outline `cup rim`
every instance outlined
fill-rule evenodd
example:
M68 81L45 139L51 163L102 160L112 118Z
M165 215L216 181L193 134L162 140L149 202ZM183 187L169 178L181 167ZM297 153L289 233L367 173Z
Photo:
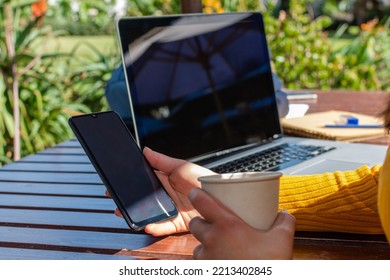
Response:
M226 173L211 175L202 176L198 177L198 181L206 183L223 183L242 182L263 181L276 179L282 176L281 172L274 171L276 172L246 172L230 173Z

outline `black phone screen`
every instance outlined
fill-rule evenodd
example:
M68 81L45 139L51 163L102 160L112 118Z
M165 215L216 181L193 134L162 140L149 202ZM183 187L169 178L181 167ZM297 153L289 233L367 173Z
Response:
M131 134L117 113L111 111L83 115L70 118L69 122L75 134L110 193L127 222L131 228L138 230L151 223L172 218L177 215L177 210L175 206L134 140Z

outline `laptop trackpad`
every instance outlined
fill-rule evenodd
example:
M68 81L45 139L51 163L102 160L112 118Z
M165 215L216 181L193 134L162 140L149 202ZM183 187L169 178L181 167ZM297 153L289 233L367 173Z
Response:
M362 163L355 162L351 162L339 160L326 159L326 160L321 161L294 171L289 174L317 174L326 172L341 171L353 170L358 168L363 165L367 165L367 163L361 162Z

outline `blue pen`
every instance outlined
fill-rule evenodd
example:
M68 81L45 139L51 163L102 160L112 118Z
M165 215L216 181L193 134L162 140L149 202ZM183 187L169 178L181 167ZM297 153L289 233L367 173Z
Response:
M383 128L383 125L377 124L327 124L323 126L326 128Z

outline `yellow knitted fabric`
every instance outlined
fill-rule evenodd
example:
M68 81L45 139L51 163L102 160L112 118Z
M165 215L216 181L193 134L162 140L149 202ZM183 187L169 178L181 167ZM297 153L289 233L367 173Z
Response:
M385 161L380 174L378 194L378 205L379 213L383 228L387 238L387 239L390 244L390 147L387 152L386 160Z
M281 176L280 193L280 209L286 209L296 217L296 229L299 231L331 231L355 233L370 234L382 234L383 230L379 216L377 202L379 173L381 168L380 164L370 168L367 166L363 166L353 171L349 171L300 176L294 175Z

